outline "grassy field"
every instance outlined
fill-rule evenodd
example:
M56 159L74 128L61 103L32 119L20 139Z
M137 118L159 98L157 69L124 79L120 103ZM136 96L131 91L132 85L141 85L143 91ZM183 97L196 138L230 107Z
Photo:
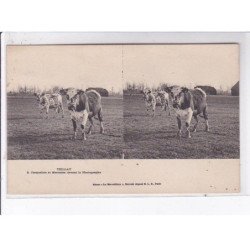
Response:
M65 115L63 119L60 114L56 114L54 110L50 110L49 118L45 120L45 115L41 115L38 109L38 105L34 97L8 96L7 126L8 130L8 159L78 159L121 158L121 154L123 145L122 135L123 125L123 103L122 99L114 98L102 98L105 134L99 134L99 121L94 120L95 125L92 134L88 136L86 141L81 140L81 134L80 123L78 126L78 135L77 140L71 140L73 133L72 123L70 119L70 115L64 102Z
M130 159L137 158L141 159L150 158L182 159L227 158L239 158L239 98L230 96L208 96L208 111L210 127L210 132L204 132L205 126L204 119L199 117L199 124L196 133L192 133L190 139L185 138L177 139L177 122L173 110L170 117L166 112L161 114L161 108L156 106L156 115L154 118L147 115L144 102L141 96L133 96L125 95L123 100L124 114L124 133L125 147L124 149L125 157Z
M8 96L8 159L105 159L121 158L121 152L124 152L126 159L138 159L159 158L174 159L231 158L239 158L239 98L230 96L208 96L208 109L210 128L210 132L204 132L205 125L203 118L199 118L199 124L196 133L191 133L192 139L183 138L179 139L176 137L177 129L177 123L173 110L170 117L167 112L162 112L160 107L156 107L156 114L154 118L146 114L144 102L140 96L131 96L125 95L123 100L114 98L102 98L105 132L103 135L99 134L99 122L94 120L95 125L93 133L87 136L87 141L81 140L81 130L78 124L78 135L77 140L71 140L73 132L70 116L65 103L65 117L63 118L50 109L49 118L45 120L45 115L41 115L38 110L38 106L34 97L30 97Z

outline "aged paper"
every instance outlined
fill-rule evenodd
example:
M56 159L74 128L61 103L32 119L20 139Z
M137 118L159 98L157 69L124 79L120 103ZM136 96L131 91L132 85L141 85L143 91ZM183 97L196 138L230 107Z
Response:
M142 195L240 193L239 90L239 44L181 44L137 45L71 45L7 46L7 149L8 159L7 168L8 180L7 191L9 195Z
M72 195L111 194L134 194L138 195L155 194L153 195L162 194L223 193L238 193L240 184L239 171L239 160L232 159L230 160L66 160L50 161L46 160L42 161L9 161L8 168L9 181L8 182L8 193L15 195L21 194L24 195L40 195L44 194L63 195L67 194Z

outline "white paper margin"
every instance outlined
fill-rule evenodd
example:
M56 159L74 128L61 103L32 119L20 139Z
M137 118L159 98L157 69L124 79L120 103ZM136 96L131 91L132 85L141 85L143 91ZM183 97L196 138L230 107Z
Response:
M246 214L250 213L250 154L249 156L250 149L249 145L250 141L248 130L250 123L248 108L250 104L250 86L248 82L250 81L250 33L240 32L235 32L231 33L225 32L171 32L167 33L163 32L144 32L140 33L136 32L131 33L127 32L110 32L74 33L70 32L56 33L23 33L19 32L17 33L3 33L1 37L1 124L1 164L2 168L1 172L2 176L1 181L1 193L2 213L5 214L112 214ZM240 124L241 184L241 191L240 195L228 196L216 196L210 195L206 197L176 197L172 196L166 197L162 196L150 197L126 197L114 196L98 197L96 196L83 198L78 196L66 196L54 198L51 196L39 198L30 197L6 198L7 174L7 169L6 164L7 160L6 103L6 45L57 44L118 44L132 44L136 43L140 44L169 43L239 43L240 47Z

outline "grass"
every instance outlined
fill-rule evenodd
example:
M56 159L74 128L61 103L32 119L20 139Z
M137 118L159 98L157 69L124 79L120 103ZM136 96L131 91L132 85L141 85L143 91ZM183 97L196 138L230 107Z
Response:
M208 96L208 109L210 128L210 132L204 132L205 126L204 119L199 117L199 124L196 133L192 133L190 139L184 138L179 139L176 137L177 131L177 123L173 110L170 117L166 112L161 113L161 108L156 106L156 114L154 118L147 115L144 102L140 96L133 96L125 95L123 100L124 112L124 133L125 149L124 147L125 158L132 159L162 158L171 159L190 159L239 158L239 98L230 96Z
M103 107L105 134L99 134L99 122L94 120L95 125L93 134L87 136L87 141L81 140L81 130L78 124L78 137L76 141L72 140L73 131L69 113L66 109L66 104L64 105L65 109L65 117L63 118L52 110L50 111L48 120L38 112L38 106L34 97L8 96L8 159L117 159L121 158L121 153L125 153L125 159L206 159L239 158L239 98L230 96L208 96L208 109L210 128L210 132L204 132L205 126L203 118L199 118L199 124L196 133L191 133L192 138L177 138L177 122L173 110L170 117L166 112L161 113L161 107L156 107L156 115L154 118L146 114L144 102L140 96L131 96L125 95L123 100L114 98L102 98Z
M123 114L122 99L112 98L102 98L105 134L99 134L99 121L94 119L95 126L91 135L87 135L87 141L81 140L81 133L80 124L78 124L78 136L76 141L72 140L73 130L69 112L64 101L65 114L64 119L53 110L50 111L48 120L45 115L41 115L38 109L38 105L34 97L28 97L8 96L7 126L8 130L8 159L96 159L112 159L121 157L122 145Z

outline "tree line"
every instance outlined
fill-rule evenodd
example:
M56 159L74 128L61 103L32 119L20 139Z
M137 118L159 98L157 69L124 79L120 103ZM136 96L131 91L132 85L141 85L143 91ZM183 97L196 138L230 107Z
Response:
M226 90L223 89L221 85L217 90L215 87L207 85L202 85L198 84L194 86L197 87L198 87L205 91L207 95L239 95L239 82L237 82L231 89L229 88ZM134 94L140 94L142 90L149 87L145 84L144 83L126 82L124 90L124 94L129 94L133 93ZM169 87L173 85L174 84L166 83L160 83L158 86L154 87L150 87L151 90L153 91L166 90L168 86Z
M54 86L48 89L44 89L40 88L37 86L31 86L29 87L25 85L19 86L18 86L16 90L14 90L8 91L8 94L11 95L32 95L35 93L59 93L61 87L57 86ZM113 88L109 92L107 89L99 87L90 87L85 90L96 90L100 95L105 97L112 96L119 96L122 94L114 91Z

